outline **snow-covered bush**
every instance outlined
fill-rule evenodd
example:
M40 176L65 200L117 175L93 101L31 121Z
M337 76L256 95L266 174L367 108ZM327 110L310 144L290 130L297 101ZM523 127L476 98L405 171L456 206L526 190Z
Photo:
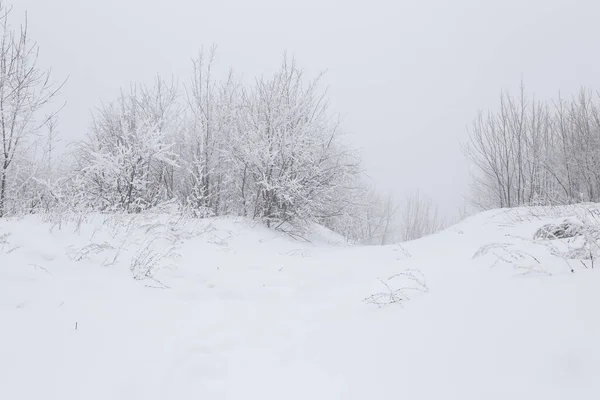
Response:
M172 129L175 122L170 109L175 107L176 89L172 86L167 86L159 78L154 88L149 88L133 89L129 95L122 94L117 102L104 106L97 114L88 139L80 144L77 159L80 175L78 179L82 186L76 189L84 191L86 203L91 209L136 212L150 208L174 196L174 171L178 166L179 155L175 152L175 137ZM155 107L155 102L161 106Z
M511 209L497 214L502 220L500 226L512 230L518 225L526 224L535 228L533 235L517 236L508 233L507 236L518 239L518 241L495 242L483 246L475 253L474 258L490 255L494 257L492 266L503 264L510 265L523 273L528 274L534 273L538 274L551 275L567 272L575 273L579 269L594 269L595 261L600 255L600 212L598 205L586 204L556 207L540 207L534 208L526 207Z
M544 239L549 240L570 238L582 235L586 228L578 223L570 221L565 221L559 224L547 224L538 229L538 230L534 235L534 239Z

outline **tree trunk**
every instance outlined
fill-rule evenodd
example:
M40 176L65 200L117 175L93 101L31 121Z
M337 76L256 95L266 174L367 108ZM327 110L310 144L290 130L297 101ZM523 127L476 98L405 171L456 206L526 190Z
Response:
M7 176L6 169L7 168L3 167L2 174L0 181L0 218L4 217L5 213L6 193Z

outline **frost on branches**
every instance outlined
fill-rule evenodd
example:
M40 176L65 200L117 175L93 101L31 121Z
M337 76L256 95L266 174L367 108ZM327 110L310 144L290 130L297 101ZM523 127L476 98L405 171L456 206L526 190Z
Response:
M176 92L174 86L167 86L159 79L153 88L133 88L129 94L122 94L117 102L104 106L96 117L87 141L81 144L78 157L81 174L79 182L83 185L77 189L83 191L85 204L94 209L133 212L140 212L172 197L174 192L174 171L178 166L179 155L175 152L175 135L173 113Z
M505 92L501 92L498 110L479 114L472 124L469 141L463 149L474 167L473 184L473 203L480 208L515 207L526 205L561 205L600 200L600 97L583 88L578 95L568 99L560 97L552 101L541 101L526 94L524 85L516 97Z
M42 127L54 120L55 112L43 115L42 110L51 102L63 84L54 84L51 79L50 70L43 70L38 65L38 55L39 49L36 43L29 38L27 19L16 29L11 26L11 7L6 6L0 0L0 217L36 208L36 194L32 194L30 190L35 178L35 150L37 135Z
M336 124L327 113L327 101L317 88L318 80L306 83L302 78L302 72L291 62L285 60L280 69L271 79L260 79L252 89L243 92L241 99L241 113L237 132L233 139L232 154L238 176L241 204L240 214L262 219L269 226L319 221L343 215L347 207L347 199L353 190L353 181L358 172L357 158L340 143Z
M213 57L212 51L207 60L202 53L193 63L194 75L183 96L177 86L158 79L152 88L134 86L129 93L121 95L117 101L104 106L97 113L89 135L78 148L76 173L72 180L73 188L84 207L102 211L140 212L167 201L176 201L181 208L195 216L238 215L263 221L267 226L290 231L300 231L314 221L335 228L340 227L340 220L349 219L359 201L361 178L358 157L341 142L337 121L329 114L325 92L319 90L319 79L307 81L295 63L285 58L280 68L272 77L258 79L252 86L245 87L230 72L223 81L216 79L212 71Z

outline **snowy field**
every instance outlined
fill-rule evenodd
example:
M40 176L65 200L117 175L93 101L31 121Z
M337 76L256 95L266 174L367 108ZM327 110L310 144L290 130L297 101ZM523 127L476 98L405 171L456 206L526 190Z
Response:
M437 235L404 244L379 247L346 246L332 232L315 228L308 244L239 219L188 221L166 216L99 216L53 220L35 216L0 221L0 400L183 399L458 399L462 400L521 399L600 399L600 272L585 263L556 256L557 251L565 251L577 241L533 241L533 235L543 224L570 216L575 209L564 208L557 212L541 209L487 212L469 219Z

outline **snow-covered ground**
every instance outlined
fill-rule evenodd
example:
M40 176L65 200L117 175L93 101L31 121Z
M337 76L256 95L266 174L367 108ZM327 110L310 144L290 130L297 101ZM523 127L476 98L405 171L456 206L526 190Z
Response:
M310 243L301 242L242 220L187 221L168 216L97 216L52 222L37 216L0 221L0 400L177 399L475 399L600 399L600 272L554 255L548 241L532 241L533 233L546 222L568 216L569 208L556 215L543 209L509 211L492 211L475 216L437 235L401 245L378 247L347 246L324 228L315 229ZM381 307L372 303L392 300L397 303Z

